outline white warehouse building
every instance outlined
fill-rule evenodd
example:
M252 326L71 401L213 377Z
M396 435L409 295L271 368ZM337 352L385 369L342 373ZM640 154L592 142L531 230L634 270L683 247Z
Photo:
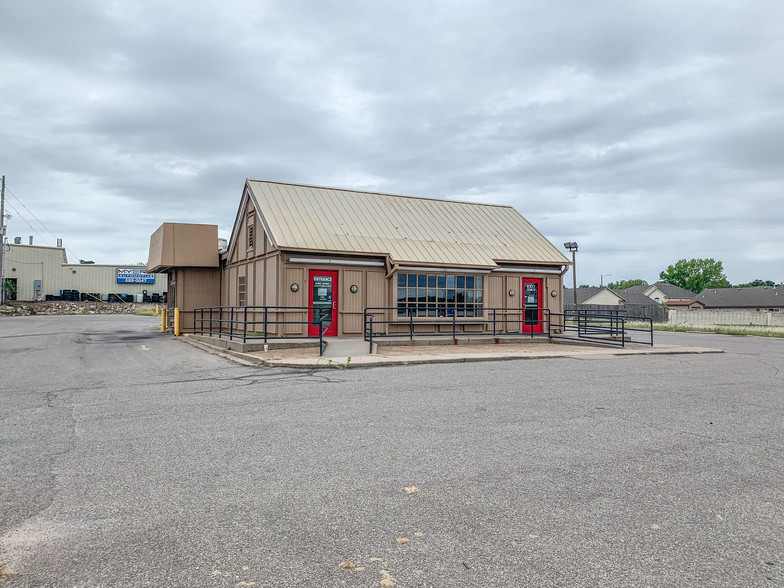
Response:
M58 247L5 243L3 272L6 300L39 301L56 299L79 300L99 298L104 301L113 300L158 302L167 292L167 275L147 273L145 266L68 263L65 247Z

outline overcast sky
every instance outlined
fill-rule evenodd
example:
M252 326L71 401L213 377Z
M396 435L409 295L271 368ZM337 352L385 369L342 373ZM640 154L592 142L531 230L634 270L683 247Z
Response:
M382 1L352 0L270 1L28 1L0 3L0 172L8 178L8 237L35 235L35 243L54 245L55 239L32 215L65 242L70 262L83 258L106 264L146 261L150 234L164 221L219 224L221 236L228 237L246 177L513 205L560 249L564 241L578 241L578 284L639 277L654 282L662 269L681 258L712 257L721 260L731 283L761 278L784 282L784 1L698 1Z

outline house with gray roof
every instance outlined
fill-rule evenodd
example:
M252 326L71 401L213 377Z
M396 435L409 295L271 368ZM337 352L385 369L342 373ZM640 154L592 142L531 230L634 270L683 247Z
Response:
M621 290L617 290L606 287L582 287L577 289L577 305L587 305L622 306L629 305L656 306L658 304L640 292L637 287ZM574 290L566 288L564 300L568 304L574 300Z
M694 299L704 304L706 309L736 309L755 310L759 312L781 312L784 307L784 289L780 287L765 287L705 289Z
M658 303L667 303L672 300L681 301L692 301L696 299L697 294L675 285L661 282L658 282L648 286L638 286L634 288L641 288L643 294Z

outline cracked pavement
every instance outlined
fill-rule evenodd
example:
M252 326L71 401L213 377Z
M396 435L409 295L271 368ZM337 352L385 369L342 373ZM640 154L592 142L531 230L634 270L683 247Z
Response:
M724 348L725 354L572 358L334 370L269 369L240 365L155 331L156 318L128 316L49 316L0 319L0 583L6 586L521 586L784 586L784 339L657 332L657 340L672 344Z

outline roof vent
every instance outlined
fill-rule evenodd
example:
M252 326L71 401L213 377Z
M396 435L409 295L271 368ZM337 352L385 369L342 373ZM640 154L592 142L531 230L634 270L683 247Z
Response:
M22 238L20 237L15 237L14 240L14 244L18 245L21 244L22 240Z

